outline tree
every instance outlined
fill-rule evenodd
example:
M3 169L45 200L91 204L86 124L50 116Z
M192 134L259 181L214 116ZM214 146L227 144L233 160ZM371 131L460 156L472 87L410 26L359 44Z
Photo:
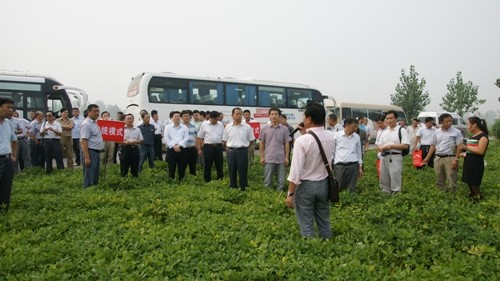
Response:
M429 93L424 90L426 83L425 79L423 78L419 81L418 74L415 70L414 65L411 65L409 75L406 75L404 68L401 72L400 83L398 83L395 89L396 93L391 95L391 104L402 107L406 114L409 119L416 118L421 111L430 103Z
M478 92L478 86L474 85L471 81L464 83L462 77L462 73L457 71L456 82L454 78L452 78L447 86L448 92L442 99L444 101L440 105L443 109L449 112L455 112L463 117L467 113L472 113L478 110L478 106L484 103L487 100L480 100L477 98Z

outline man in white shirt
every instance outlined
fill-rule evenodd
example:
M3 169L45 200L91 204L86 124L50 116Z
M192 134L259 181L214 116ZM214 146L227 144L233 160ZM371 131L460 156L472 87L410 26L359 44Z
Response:
M59 122L55 122L55 114L51 111L47 111L46 116L47 121L43 124L40 133L43 138L43 146L45 165L47 174L51 174L53 169L52 164L52 159L55 158L57 167L59 169L64 169L62 150L60 139L62 135L62 128Z
M294 208L302 237L315 237L315 232L314 223L315 221L319 232L319 236L323 239L327 239L331 237L332 233L329 214L330 210L330 205L328 197L328 173L324 164L317 141L311 134L307 133L296 139L294 144L292 161L288 178L289 184L286 205L290 208ZM306 106L304 113L304 118L303 122L306 129L315 133L319 139L326 155L333 155L334 141L332 132L324 129L326 113L322 105L311 103Z
M13 116L11 119L12 124L17 126L21 130L17 134L17 157L15 163L15 172L19 172L19 171L24 169L28 169L32 167L31 158L28 140L29 135L29 131L31 127L30 123L27 119L19 117L18 111L14 110L13 112Z
M120 156L120 162L121 176L124 177L128 174L129 169L133 177L138 177L140 157L139 145L143 143L143 136L140 129L134 126L134 116L131 114L127 114L125 119L124 141L120 148L121 155Z
M382 157L381 162L380 179L379 181L382 191L389 194L393 194L401 192L402 180L402 175L403 161L402 150L408 148L410 143L408 132L403 128L397 125L397 120L398 116L396 111L390 110L386 113L386 122L387 126L381 134L380 138L376 144L378 150L381 154ZM401 132L401 140L399 137L399 132Z
M342 125L338 123L337 116L334 114L330 114L328 117L328 130L335 132L338 132L343 130L344 129Z
M80 117L80 112L79 108L75 107L72 110L73 117L71 119L73 120L74 126L72 130L73 148L73 150L75 154L75 166L79 166L81 164L80 149L80 136L81 138L80 131L81 125L84 120L84 119L81 115Z
M458 157L462 150L463 141L463 137L460 131L452 126L453 117L448 113L444 113L439 118L439 122L443 126L434 132L428 155L424 159L423 163L428 163L432 154L435 152L434 168L436 176L436 184L439 189L443 191L450 191L455 192L457 189L458 167ZM445 184L446 180L448 180L448 189Z
M334 133L334 143L333 162L334 172L339 184L340 189L348 188L350 192L354 192L359 177L363 176L361 141L359 135L355 132L358 128L358 122L355 118L349 117L345 119L344 130Z
M232 113L233 122L229 124L225 127L222 139L226 146L227 158L230 177L230 188L237 188L237 174L239 174L239 186L241 191L245 191L248 185L248 148L254 141L253 129L245 122L242 122L242 108L233 108Z
M222 138L224 131L224 127L220 121L219 123L219 112L213 111L209 113L210 121L203 122L198 133L197 140L197 146L198 154L204 157L204 178L205 182L211 182L211 173L212 165L215 163L217 174L217 179L223 179L223 147ZM203 151L202 148L202 143L203 145Z
M156 110L152 110L151 113L151 118L150 123L154 125L155 126L154 145L154 159L163 161L162 148L163 143L162 142L164 130L164 123L159 120L158 111Z
M165 127L164 137L167 148L167 153L166 158L168 163L169 175L170 178L175 179L175 174L177 167L179 174L179 181L183 181L185 174L187 157L187 153L186 146L189 139L189 133L188 129L185 125L180 123L181 119L181 115L179 111L173 111L172 118L172 122Z
M14 100L0 96L0 214L5 213L8 211L11 196L12 186L14 175L14 162L16 159L16 152L17 140L15 131L9 119L12 115Z
M414 146L417 136L418 135L416 135L420 127L418 123L419 123L419 120L417 119L413 119L412 121L412 125L407 128L410 140L410 152L411 152L416 149L415 144Z
M425 120L425 124L424 127L420 127L417 132L416 137L414 141L414 148L416 149L420 148L422 152L422 159L425 159L429 153L430 147L432 143L433 136L436 129L434 126L435 119L431 117L427 117ZM434 153L428 159L427 166L434 168ZM422 169L422 167L417 167L418 169ZM420 147L419 145L420 142Z

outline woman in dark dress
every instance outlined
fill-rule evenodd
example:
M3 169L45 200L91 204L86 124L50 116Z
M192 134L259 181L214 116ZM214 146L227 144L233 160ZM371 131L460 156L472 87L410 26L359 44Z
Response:
M465 158L463 168L462 181L468 185L470 190L469 197L473 199L481 199L480 188L484 172L484 157L489 143L487 126L485 120L474 116L468 119L467 128L469 132L473 134L467 141L466 146L466 151L460 155Z

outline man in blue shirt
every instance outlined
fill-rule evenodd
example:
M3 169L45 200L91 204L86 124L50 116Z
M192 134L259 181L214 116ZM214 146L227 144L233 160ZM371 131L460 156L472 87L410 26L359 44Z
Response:
M141 131L144 141L139 147L140 151L140 155L139 172L141 172L144 163L147 158L149 166L152 170L154 167L154 159L155 153L154 149L155 127L153 124L150 124L150 114L146 113L142 115L143 124L139 125L138 127Z

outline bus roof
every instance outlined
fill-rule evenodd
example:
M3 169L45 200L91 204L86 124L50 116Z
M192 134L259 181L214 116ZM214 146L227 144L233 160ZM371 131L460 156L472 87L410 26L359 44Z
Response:
M356 108L371 109L375 109L394 110L402 110L402 108L397 106L392 105L372 104L357 103L349 102L338 102L337 105L337 107L347 107Z
M140 74L132 78L133 79L140 77L149 76L174 78L198 80L218 82L234 83L251 84L258 84L268 86L284 87L293 88L310 89L317 90L317 89L306 84L300 83L293 83L278 81L267 80L251 78L243 78L221 77L206 77L186 75L182 75L170 72L143 72L142 75Z
M46 78L53 81L57 84L61 84L58 81L53 78L49 76L33 73L25 71L11 70L0 69L0 79L3 80L12 81L23 82L44 83Z

